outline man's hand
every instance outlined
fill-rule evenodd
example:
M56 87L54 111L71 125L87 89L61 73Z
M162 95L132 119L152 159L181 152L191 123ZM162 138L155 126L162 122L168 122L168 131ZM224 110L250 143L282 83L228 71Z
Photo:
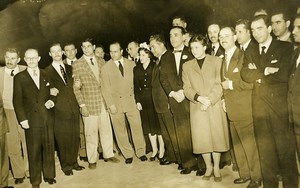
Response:
M117 113L117 109L115 105L113 105L109 107L109 110L111 114L116 114Z
M228 90L226 89L231 89L232 81L227 78L225 78L225 82L224 80L221 84L223 88L223 89Z
M252 70L257 69L256 65L253 63L249 63L248 66L248 68Z
M87 117L89 116L89 112L86 106L82 106L80 109L80 111L82 115L82 116Z
M140 112L142 110L142 106L141 103L138 102L136 105L137 105L137 108Z
M279 68L271 67L266 67L264 73L266 75L273 74L279 71Z
M197 99L197 101L201 103L205 106L209 107L211 104L211 102L208 98L208 97L199 96Z
M48 109L50 109L54 107L55 105L53 101L52 100L48 100L47 102L46 100L45 107Z
M60 91L56 88L51 88L50 91L50 95L54 96L58 96L57 95L59 92Z
M172 91L169 96L174 98L176 101L176 102L180 103L181 102L185 99L185 97L183 93L183 90L180 90L176 92L174 91Z
M30 127L28 121L29 120L25 120L21 122L20 123L22 128L25 129L29 129Z

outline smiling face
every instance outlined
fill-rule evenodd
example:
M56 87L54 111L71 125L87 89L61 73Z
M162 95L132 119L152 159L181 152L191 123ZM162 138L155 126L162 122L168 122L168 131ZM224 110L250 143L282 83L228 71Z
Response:
M184 34L183 34L181 29L179 28L174 28L170 30L170 40L171 44L175 49L180 47L184 45Z
M226 50L228 50L236 45L235 44L236 37L231 29L227 27L226 27L222 29L221 30L219 34L219 38L221 46Z
M140 50L139 53L140 61L142 64L150 62L150 58L148 53L145 52L145 50Z
M271 29L270 25L269 28L264 21L263 19L258 19L260 20L253 21L251 24L251 28L252 34L255 39L258 43L262 43L266 42L269 36L270 36Z
M204 45L199 41L195 41L197 42L191 42L190 44L190 48L193 55L196 59L202 59L205 55L206 46L202 46Z
M86 41L87 42L83 42L81 47L84 54L85 55L89 57L93 56L94 54L94 50L95 46L90 42Z
M213 24L209 26L208 29L208 34L209 40L213 43L217 43L218 41L218 37L220 29L219 25L215 24Z

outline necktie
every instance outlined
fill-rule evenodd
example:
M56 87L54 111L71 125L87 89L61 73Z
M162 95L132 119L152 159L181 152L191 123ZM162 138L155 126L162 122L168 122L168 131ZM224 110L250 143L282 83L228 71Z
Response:
M35 70L33 70L33 76L37 76L37 71Z
M73 59L71 62L71 66L73 63Z
M212 46L211 56L212 54L214 57L215 53L215 46Z
M13 70L11 70L10 76L12 76L13 78L14 74L13 72L15 71Z
M173 53L181 53L183 51L181 50L174 50Z
M124 70L122 65L120 61L118 61L119 65L119 69L122 75L123 77L124 75Z
M264 46L262 46L261 49L261 55L265 55L267 53L265 51L266 47Z
M242 47L240 47L242 51L245 51L242 45L240 46Z
M94 65L93 58L90 58L91 64Z
M67 76L65 71L62 65L60 65L60 70L62 75L65 82L65 86L66 85L68 84L67 80Z

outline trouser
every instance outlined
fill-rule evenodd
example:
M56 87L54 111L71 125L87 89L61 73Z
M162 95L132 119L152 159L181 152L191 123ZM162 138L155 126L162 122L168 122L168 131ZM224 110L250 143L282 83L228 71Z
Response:
M1 132L0 137L0 187L4 187L8 185L9 171L9 164L8 153L7 142L6 133L2 134Z
M5 108L5 113L7 118L7 122L9 127L9 131L7 134L8 153L10 161L12 172L14 178L22 178L26 176L26 175L29 176L27 148L26 147L25 133L21 126L19 124L16 117L14 110L6 109Z

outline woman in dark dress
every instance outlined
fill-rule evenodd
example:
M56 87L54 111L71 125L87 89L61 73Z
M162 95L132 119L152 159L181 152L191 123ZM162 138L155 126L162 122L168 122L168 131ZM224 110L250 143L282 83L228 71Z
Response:
M144 42L139 49L140 64L138 64L134 69L134 89L135 97L137 105L137 108L140 112L141 116L144 135L148 135L151 144L152 150L152 154L149 161L154 161L158 154L159 153L159 158L163 158L165 150L164 149L164 143L161 135L161 131L159 125L157 117L155 113L154 106L152 98L152 87L151 89L152 74L154 63L153 59L154 57L149 48ZM158 145L159 143L159 152L158 150ZM158 139L158 143L157 142Z

